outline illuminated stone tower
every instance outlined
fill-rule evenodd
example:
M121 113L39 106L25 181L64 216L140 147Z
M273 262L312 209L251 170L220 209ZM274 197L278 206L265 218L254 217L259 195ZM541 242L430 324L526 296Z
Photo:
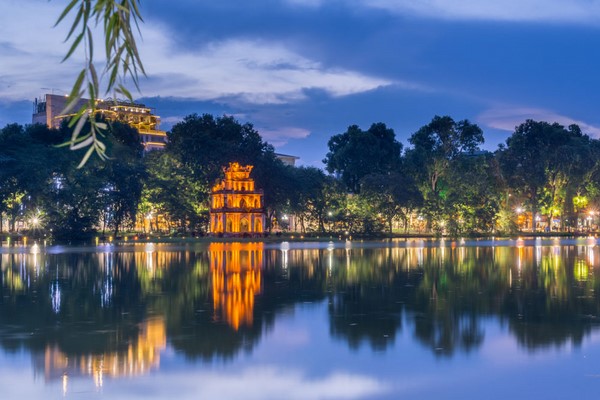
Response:
M235 162L229 164L229 167L224 168L225 178L213 187L210 200L210 214L211 234L222 234L226 236L256 236L264 233L265 219L263 208L263 191L255 189L254 180L250 178L250 173L253 167L252 165L242 166Z

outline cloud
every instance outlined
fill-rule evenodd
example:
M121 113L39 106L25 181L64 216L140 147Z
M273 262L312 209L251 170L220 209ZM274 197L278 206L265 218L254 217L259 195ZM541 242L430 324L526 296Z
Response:
M388 392L391 388L377 379L367 376L342 372L335 372L328 375L310 378L299 372L281 370L281 368L259 367L233 374L207 373L200 376L198 380L203 382L193 392L195 398L222 398L227 399L246 398L244 399L260 398L313 399L353 399L371 397Z
M151 79L150 85L142 82L144 96L167 96L184 97L197 100L239 100L254 104L279 104L306 99L305 90L320 89L335 97L339 97L371 90L395 83L390 80L367 76L360 73L339 68L327 68L317 61L309 59L290 50L282 43L236 38L200 44L196 46L189 45L184 49L176 47L169 38L171 34L165 29L158 28L158 24L150 22L144 33L144 41L140 47L146 69Z
M168 116L170 117L162 118L161 119L161 123L163 123L173 125L183 121L184 117L185 116Z
M392 84L390 80L370 76L342 68L331 68L288 49L284 43L244 38L234 38L196 43L190 38L184 48L173 41L174 34L157 20L147 20L141 27L143 39L137 43L149 78L141 78L142 95L146 97L157 96L181 97L196 100L220 100L225 103L237 101L254 104L280 104L306 99L305 91L312 89L323 90L331 96L336 97L359 93ZM36 96L51 91L47 88L61 89L56 93L68 93L78 71L83 66L81 54L76 54L73 59L61 64L62 57L67 53L68 44L63 43L70 21L66 20L56 28L52 27L63 6L60 2L33 0L7 0L0 15L0 99L31 99ZM96 51L96 56L101 57L103 51ZM101 66L102 61L99 57L97 67Z
M290 139L303 139L309 136L311 132L307 129L294 127L283 127L275 129L261 129L257 128L262 138L274 146L277 147L285 145Z
M576 124L581 128L583 132L594 137L600 138L600 127L595 126L582 121L577 120L570 117L561 115L551 111L539 108L513 107L496 107L485 111L475 118L480 123L496 129L512 132L519 125L529 119L540 121L545 121L551 123L556 122L564 126L568 126L572 124Z
M364 0L364 4L369 7L379 8L401 14L411 14L429 18L455 20L484 20L521 22L526 21L597 24L600 17L600 2L593 0L507 0L497 1L475 0L421 0L417 1L411 0Z
M377 379L369 376L339 372L334 372L326 376L309 377L298 371L285 370L280 367L257 366L252 368L234 372L179 371L172 373L167 370L151 377L140 377L134 386L129 380L112 380L105 389L113 399L146 399L151 392L154 398L176 398L181 400L202 398L215 399L322 399L347 399L368 398L388 392L393 388ZM52 392L56 395L63 390L62 385L57 384L46 386L37 382L31 386L31 375L22 367L14 366L10 368L0 367L0 383L4 387L3 398L45 398ZM67 395L89 392L92 381L91 377L73 376L68 380Z
M70 61L60 64L67 50L67 45L63 43L66 33L66 27L52 28L58 14L56 2L38 1L23 1L9 0L4 2L0 14L0 82L0 99L21 100L25 99L32 100L35 95L41 94L43 90L50 91L41 87L62 88L68 88L70 80L75 78L68 73L55 73L59 71L73 71L74 62Z

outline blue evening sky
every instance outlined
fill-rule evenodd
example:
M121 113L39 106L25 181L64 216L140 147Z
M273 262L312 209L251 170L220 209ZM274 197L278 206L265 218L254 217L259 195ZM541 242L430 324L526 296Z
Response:
M300 156L300 164L322 167L328 139L354 123L366 129L374 122L383 122L395 130L398 139L406 146L408 137L436 115L449 115L456 120L468 119L484 129L487 149L493 150L510 135L516 125L528 118L565 124L578 123L589 136L600 137L599 91L600 71L600 0L265 0L261 1L143 0L140 48L147 74L136 97L161 115L165 131L190 113L233 114L240 122L251 122L266 140L274 145L278 152ZM53 0L0 0L0 126L13 122L30 123L33 99L49 92L67 93L81 64L81 57L60 64L68 46L62 43L69 24L51 28L67 1Z

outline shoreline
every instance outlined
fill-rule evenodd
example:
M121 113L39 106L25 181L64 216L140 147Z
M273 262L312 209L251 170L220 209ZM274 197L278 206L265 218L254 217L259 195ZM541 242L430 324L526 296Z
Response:
M46 246L53 245L89 245L112 244L118 245L154 243L159 244L200 244L241 242L246 243L258 242L267 244L287 242L298 243L303 242L307 243L312 242L380 241L413 240L447 240L451 241L460 240L469 240L473 241L484 240L529 240L539 238L557 238L562 239L599 237L600 232L520 232L512 234L490 235L468 235L460 236L425 234L364 235L302 234L285 234L256 237L228 237L206 236L178 236L138 234L130 233L114 238L108 235L96 235L86 240L55 240L44 237L35 237L19 234L0 233L0 246L4 247L17 246L25 246L37 244Z

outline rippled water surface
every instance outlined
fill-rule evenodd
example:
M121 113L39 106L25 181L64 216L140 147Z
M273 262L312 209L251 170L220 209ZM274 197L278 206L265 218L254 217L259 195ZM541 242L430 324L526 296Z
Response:
M322 399L596 399L600 394L600 248L595 238L581 239L480 240L290 243L221 243L190 245L143 244L122 246L64 247L52 246L0 247L0 399Z

